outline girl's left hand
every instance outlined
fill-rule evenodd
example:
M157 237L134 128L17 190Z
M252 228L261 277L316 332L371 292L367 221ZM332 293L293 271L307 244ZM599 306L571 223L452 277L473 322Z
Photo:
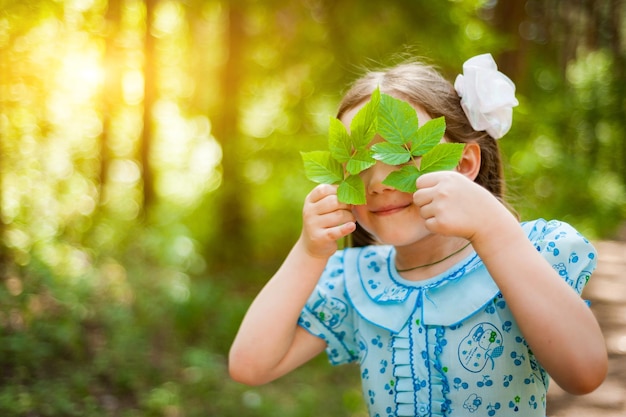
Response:
M416 183L418 189L413 195L414 204L419 207L421 216L425 219L425 224L430 232L443 235L463 237L469 240L474 240L478 234L489 234L488 229L497 224L497 219L507 216L507 222L510 221L511 214L499 200L487 190L464 175L455 171L438 171L420 176Z

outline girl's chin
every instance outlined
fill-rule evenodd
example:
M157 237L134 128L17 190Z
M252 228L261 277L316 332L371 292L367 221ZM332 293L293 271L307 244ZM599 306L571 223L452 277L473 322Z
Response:
M414 234L409 235L407 234L387 234L383 233L378 235L374 234L374 235L379 242L385 245L390 245L398 247L408 246L417 242L425 236L418 235Z
M378 228L374 231L368 232L383 244L397 246L408 246L417 243L426 238L433 235L421 222L414 221L411 225L402 227L384 227Z
M407 222L403 222L403 226L398 226L398 224L383 224L388 222L382 222L366 230L380 242L387 245L400 246L404 246L412 244L432 234L423 226L423 222L418 219L411 218L409 225L407 227Z

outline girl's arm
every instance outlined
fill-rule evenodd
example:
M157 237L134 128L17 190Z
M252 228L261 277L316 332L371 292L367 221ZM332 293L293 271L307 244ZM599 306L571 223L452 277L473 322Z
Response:
M608 363L606 348L600 328L591 310L581 298L558 274L536 249L514 219L504 216L492 222L492 228L500 232L489 237L481 236L474 239L476 250L499 287L532 351L550 375L563 389L573 394L583 394L591 392L599 386L606 376Z
M336 192L337 186L319 185L306 198L303 211L303 229L300 237L279 269L254 300L246 314L230 350L229 359L229 371L232 378L237 381L252 385L262 384L273 380L287 373L306 362L324 350L326 343L297 325L300 313L318 281L330 256L337 250L337 240L353 232L356 226L349 206L338 202Z
M418 181L419 190L414 197L430 230L437 233L459 236L469 239L497 284L535 356L550 375L565 390L574 394L584 394L592 391L600 385L606 376L608 363L606 347L599 325L591 311L579 296L558 274L536 249L512 214L486 190L458 173L442 172L423 176Z

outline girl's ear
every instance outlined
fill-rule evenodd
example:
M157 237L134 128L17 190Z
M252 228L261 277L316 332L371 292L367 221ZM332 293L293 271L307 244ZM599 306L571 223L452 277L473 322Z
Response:
M474 142L469 142L471 143L466 143L463 152L461 159L457 167L457 171L467 177L473 181L476 179L480 170L481 162L481 153L480 146Z

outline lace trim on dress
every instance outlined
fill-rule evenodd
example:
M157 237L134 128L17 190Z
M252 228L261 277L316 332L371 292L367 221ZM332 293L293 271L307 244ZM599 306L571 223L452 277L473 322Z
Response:
M441 357L446 342L444 336L446 331L440 326L435 327L423 326L419 319L412 319L413 320L397 334L392 337L392 360L396 382L395 397L396 415L401 417L414 416L444 416L449 415L451 402L448 396L450 389L445 370L441 363Z

